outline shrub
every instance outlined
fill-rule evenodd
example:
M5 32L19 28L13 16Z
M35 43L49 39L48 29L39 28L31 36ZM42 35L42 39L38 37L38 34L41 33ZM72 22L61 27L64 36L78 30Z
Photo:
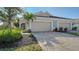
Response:
M59 29L59 32L63 32L63 28L61 26Z
M77 27L73 27L72 30L77 30Z
M68 29L66 28L64 28L64 32L67 32Z
M59 30L56 28L53 30L56 32Z
M19 27L19 23L18 22L14 22L14 25L17 27Z
M5 30L1 30L0 33L0 44L8 46L6 45L11 44L21 39L22 37L21 32L20 34L20 30L16 29L11 29L13 30L7 29L3 29Z

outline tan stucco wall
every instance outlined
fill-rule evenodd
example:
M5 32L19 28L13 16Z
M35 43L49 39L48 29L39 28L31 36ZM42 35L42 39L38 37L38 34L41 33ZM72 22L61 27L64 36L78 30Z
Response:
M54 18L50 18L40 17L36 17L36 18L33 22L31 28L32 26L33 30L36 30L40 31L38 30L42 31L46 30L45 31L50 29L51 28L51 24L50 23L54 21L52 20L57 20L59 24L59 27L61 27L65 28L66 26L70 31L71 29L71 24L72 22L79 23L79 20L75 20L65 19ZM24 20L20 20L19 24L21 25L21 23L26 23L26 21ZM35 23L36 22L38 23ZM34 28L35 28L36 29L34 29Z
M71 30L71 26L72 20L63 20L59 21L59 27L68 28L68 30Z

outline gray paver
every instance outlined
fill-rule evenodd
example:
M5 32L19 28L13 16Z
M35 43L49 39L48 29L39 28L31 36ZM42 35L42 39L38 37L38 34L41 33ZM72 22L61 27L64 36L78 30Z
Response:
M33 33L33 34L37 39L40 45L44 51L78 51L79 49L79 37L77 36L72 35L63 33L55 32L40 32L38 33Z

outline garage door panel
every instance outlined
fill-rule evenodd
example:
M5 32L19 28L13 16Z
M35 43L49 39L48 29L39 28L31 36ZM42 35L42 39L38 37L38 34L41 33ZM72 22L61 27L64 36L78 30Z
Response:
M50 31L51 29L51 23L49 22L32 22L32 31Z

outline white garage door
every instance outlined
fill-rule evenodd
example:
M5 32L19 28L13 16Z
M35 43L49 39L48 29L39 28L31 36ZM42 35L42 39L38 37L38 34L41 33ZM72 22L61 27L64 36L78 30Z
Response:
M46 31L51 31L51 22L32 22L31 26L32 24L31 29L33 32Z

